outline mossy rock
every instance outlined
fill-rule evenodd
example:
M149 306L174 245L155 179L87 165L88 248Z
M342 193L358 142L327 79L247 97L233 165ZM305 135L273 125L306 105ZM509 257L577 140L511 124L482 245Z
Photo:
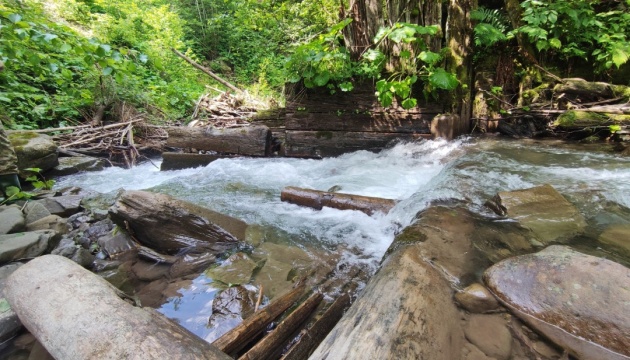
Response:
M8 134L9 139L16 153L18 161L18 167L20 171L20 176L26 177L32 173L25 171L28 168L38 168L44 171L51 169L58 165L57 151L58 147L50 137L46 135L33 132L22 131L20 132L12 132Z
M630 115L600 113L576 110L568 110L562 114L554 121L553 125L557 127L568 128L581 128L599 126L605 126L617 124L630 124Z

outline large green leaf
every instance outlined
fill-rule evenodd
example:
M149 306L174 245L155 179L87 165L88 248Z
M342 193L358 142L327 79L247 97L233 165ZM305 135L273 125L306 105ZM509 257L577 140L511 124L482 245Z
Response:
M416 106L417 104L417 100L414 98L408 98L404 100L403 100L401 104L401 106L405 109L410 109Z
M315 75L313 78L313 81L316 86L325 86L328 82L330 79L330 74L328 71L324 71Z
M453 90L458 86L459 82L454 74L447 71L441 68L438 68L431 72L428 78L431 85L437 88L445 90Z
M619 47L615 47L612 51L612 61L617 67L618 68L622 65L629 61L629 57L630 55L623 48Z

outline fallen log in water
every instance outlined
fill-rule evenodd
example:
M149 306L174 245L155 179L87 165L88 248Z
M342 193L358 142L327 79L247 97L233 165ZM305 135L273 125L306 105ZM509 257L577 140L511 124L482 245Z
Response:
M165 152L162 154L163 160L160 169L162 171L175 170L205 166L218 159L225 158L230 158L234 156L224 155L196 154L190 153L183 153Z
M225 153L254 156L268 156L270 152L271 133L268 127L259 125L257 126L247 126L236 128L213 129L182 127L167 127L168 137L167 146L183 148L194 148L200 150L207 150Z
M320 303L323 298L322 293L316 293L311 296L281 322L273 331L260 341L239 359L242 360L252 360L273 359L275 354L278 353L282 346L289 338L292 334L296 332L299 326L302 325Z
M316 322L309 328L302 331L300 338L282 358L282 360L298 360L307 359L313 351L321 342L337 323L342 316L344 312L350 305L350 296L346 293L335 300L332 304Z
M266 326L296 302L304 293L305 287L301 285L280 297L275 300L263 309L252 316L246 319L240 324L217 339L212 344L222 351L228 354L234 353L242 349L264 330Z
M281 200L287 202L303 206L311 207L320 210L325 206L342 210L357 210L372 216L376 212L388 213L396 204L396 200L349 194L335 193L295 187L285 187L281 193Z
M61 256L47 255L35 259L20 267L7 280L5 294L12 308L18 315L23 324L42 344L55 359L230 359L227 355L152 309L137 308L120 299L115 288L102 278L84 269L72 261Z

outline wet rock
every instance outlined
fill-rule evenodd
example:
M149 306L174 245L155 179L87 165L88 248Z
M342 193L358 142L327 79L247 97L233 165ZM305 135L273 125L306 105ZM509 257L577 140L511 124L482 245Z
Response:
M462 291L455 294L455 300L465 309L473 313L482 313L497 309L499 305L496 299L489 290L479 283L474 283L467 287Z
M98 237L97 242L100 248L109 258L114 259L119 257L131 251L136 251L136 245L131 238L126 232L122 231L109 231L103 236Z
M81 208L82 195L69 195L68 196L64 196L49 198L42 199L37 201L46 207L51 214L56 215L63 217L68 217L75 214L79 212Z
M49 241L55 234L53 231L47 230L42 230L33 232L3 235L0 235L0 264L3 264L15 260L34 257L41 255L47 249Z
M186 254L179 257L177 261L173 263L169 271L169 278L177 278L182 277L186 275L198 273L206 269L216 261L216 256L210 253L203 254Z
M93 211L99 209L101 210L108 209L115 204L116 200L124 193L124 189L118 189L120 190L113 191L106 193L95 193L89 194L84 196L81 203L82 207L88 210Z
M400 246L386 259L378 273L371 279L359 297L310 358L317 359L455 359L460 358L465 342L462 331L461 316L459 311L452 301L452 291L449 284L435 268L426 262L418 244Z
M94 260L95 260L95 256L88 250L82 247L79 247L75 252L70 259L85 268L91 268L91 266Z
M254 271L258 265L244 253L235 253L218 266L207 270L205 273L208 277L226 284L237 285L249 283L250 280Z
M29 222L26 228L27 231L46 230L52 230L56 232L59 236L69 233L70 227L67 222L67 220L56 215L50 215L30 223Z
M264 294L270 299L287 291L294 285L294 278L290 276L293 272L293 265L273 259L267 259L265 262L263 267L255 275L253 283L256 285L264 287Z
M22 132L11 132L8 136L15 151L18 159L18 167L20 170L20 176L25 178L31 174L30 172L25 172L24 169L31 168L39 168L44 172L54 167L58 164L57 153L57 146L54 142L51 137L43 134L39 134L32 132L24 131Z
M39 341L36 341L33 346L30 354L28 360L55 360L55 359L45 348Z
M523 226L530 229L543 244L548 244L552 242L564 242L583 232L587 222L575 206L569 202L549 184L540 186L528 189L506 192L500 192L495 199L498 204L506 209L507 216L518 221Z
M119 261L113 261L107 260L95 259L93 263L93 267L92 270L96 273L97 273L118 268L121 264L121 262Z
M168 274L170 269L170 265L166 264L153 263L149 263L145 261L139 260L132 267L132 271L139 280L151 282L161 278L166 278Z
M209 253L214 254L221 253L234 247L240 240L244 240L247 225L242 221L223 215L202 207L164 195L142 191L126 191L110 210L110 215L119 226L126 228L125 221L128 223L136 238L143 244L159 252L172 255L179 253L182 249L193 250L198 253Z
M11 205L12 206L0 206L0 235L18 232L23 231L25 227L25 218L22 212L19 207Z
M47 217L51 215L50 211L42 204L36 201L29 201L26 205L24 209L24 213L26 214L26 224L29 224L41 219Z
M244 319L253 313L257 299L257 289L252 286L235 286L222 291L214 298L212 305L212 314L209 319L208 326L212 330L205 339L216 339L232 328L239 324Z
M493 360L493 359L484 354L481 350L474 345L470 343L466 343L462 349L462 353L461 360Z
M598 238L598 241L606 247L610 247L615 251L628 258L630 258L630 224L619 224L610 226L603 231Z
M62 256L68 258L73 257L78 248L77 244L72 239L68 238L62 238L57 247L50 254Z
M129 267L122 265L115 269L107 270L98 273L98 277L99 276L118 289L126 293L132 293L132 281L130 277Z
M159 279L150 283L143 287L137 292L137 296L143 306L158 308L165 302L167 297L164 295L164 291L168 286L168 281L165 279Z
M630 343L627 338L630 333L630 318L624 314L630 314L630 269L608 260L579 253L566 246L551 246L535 254L520 256L505 260L493 266L485 272L484 279L488 287L506 307L536 330L578 358L589 359L601 358L612 359L630 359Z
M499 360L506 360L510 358L512 346L512 336L508 328L506 319L501 315L472 315L468 321L464 331L467 339L489 357Z
M3 343L16 335L22 326L17 314L12 310L9 304L5 298L0 298L0 343Z
M59 157L58 160L59 164L48 173L53 176L62 176L88 171L101 171L107 164L106 160L87 156L78 156L74 157Z
M63 257L48 255L34 259L9 276L5 293L9 302L28 330L41 342L55 359L111 359L134 358L157 359L230 359L214 347L153 310L135 307L120 298L114 288L104 280Z

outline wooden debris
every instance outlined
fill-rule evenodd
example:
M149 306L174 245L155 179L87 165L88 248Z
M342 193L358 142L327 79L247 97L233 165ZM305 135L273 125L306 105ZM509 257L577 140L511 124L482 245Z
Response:
M302 331L298 340L282 358L282 360L298 360L307 359L314 350L323 340L341 318L344 312L350 305L350 296L346 293L335 300L332 304L311 327Z
M320 210L325 206L343 210L356 210L361 211L369 215L372 215L377 212L388 213L396 204L395 200L380 198L348 194L336 193L293 187L285 187L281 193L281 200L295 204L314 208Z
M170 48L174 53L186 61L194 67L198 69L211 77L217 81L231 90L241 94L242 91L233 85L212 72L208 69L200 65L185 55L173 48Z
M246 319L240 324L213 342L212 344L222 351L228 354L234 353L242 349L264 330L266 326L296 302L302 295L305 289L305 285L300 285L272 302L267 306L250 317Z
M207 150L224 153L253 156L269 156L271 139L271 133L266 126L258 125L260 126L247 126L239 128L210 129L183 127L167 127L168 135L167 146L183 148L194 148L198 150Z
M304 323L320 303L323 298L322 293L314 293L304 302L281 322L274 330L260 341L239 359L246 360L253 360L274 359L274 354L278 353L284 343L288 340L291 335L297 331L298 327Z

